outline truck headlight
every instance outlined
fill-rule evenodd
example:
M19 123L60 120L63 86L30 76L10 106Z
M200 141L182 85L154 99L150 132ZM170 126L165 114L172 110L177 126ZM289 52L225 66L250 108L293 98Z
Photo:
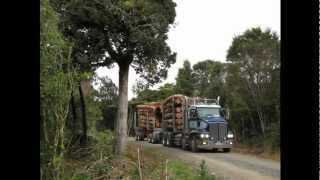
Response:
M229 134L228 133L227 138L233 138L234 137L233 134Z
M200 137L203 138L209 138L209 134L200 134Z

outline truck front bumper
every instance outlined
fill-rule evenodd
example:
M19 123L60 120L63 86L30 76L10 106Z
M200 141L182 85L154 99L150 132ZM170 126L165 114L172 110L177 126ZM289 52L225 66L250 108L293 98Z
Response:
M215 149L232 148L233 146L233 141L231 140L227 140L222 142L218 141L216 142L209 140L205 139L201 139L199 142L198 147L199 149L203 149L210 150Z

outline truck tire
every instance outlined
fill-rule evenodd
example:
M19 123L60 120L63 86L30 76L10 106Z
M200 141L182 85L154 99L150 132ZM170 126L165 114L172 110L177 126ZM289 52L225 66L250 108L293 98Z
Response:
M191 151L194 152L198 152L198 143L197 145L198 141L196 137L192 137L190 145L191 145Z
M223 152L230 152L231 149L229 148L223 148Z
M166 146L166 138L164 136L161 141L162 141L162 145L165 146Z
M181 146L183 150L187 150L188 148L187 147L187 143L185 138L182 138L181 142Z
M215 153L219 151L218 150L217 148L213 148L212 151L213 152Z
M166 145L169 147L173 146L172 145L172 143L169 137L167 137L166 140Z

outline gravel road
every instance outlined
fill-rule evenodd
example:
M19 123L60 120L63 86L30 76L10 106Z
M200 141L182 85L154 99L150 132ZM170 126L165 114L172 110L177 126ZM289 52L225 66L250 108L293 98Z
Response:
M202 152L194 153L187 151L182 150L178 148L168 147L164 147L160 144L151 144L146 141L141 142L137 142L131 139L131 143L141 143L146 148L155 148L159 150L163 153L170 155L170 157L177 158L197 167L203 158L208 166L209 170L217 175L219 179L238 180L271 180L280 179L280 162L259 158L253 156L230 152L231 153L213 152Z

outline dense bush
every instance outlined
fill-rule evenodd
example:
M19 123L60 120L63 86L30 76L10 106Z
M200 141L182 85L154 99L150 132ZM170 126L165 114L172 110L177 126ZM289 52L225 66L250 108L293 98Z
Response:
M40 110L41 124L40 132L41 136L40 143L41 173L42 177L46 179L60 179L63 172L61 168L64 160L65 146L65 126L68 114L70 97L74 82L75 73L70 64L71 45L67 42L58 30L58 18L56 14L49 4L48 0L41 0L40 17L40 99Z

